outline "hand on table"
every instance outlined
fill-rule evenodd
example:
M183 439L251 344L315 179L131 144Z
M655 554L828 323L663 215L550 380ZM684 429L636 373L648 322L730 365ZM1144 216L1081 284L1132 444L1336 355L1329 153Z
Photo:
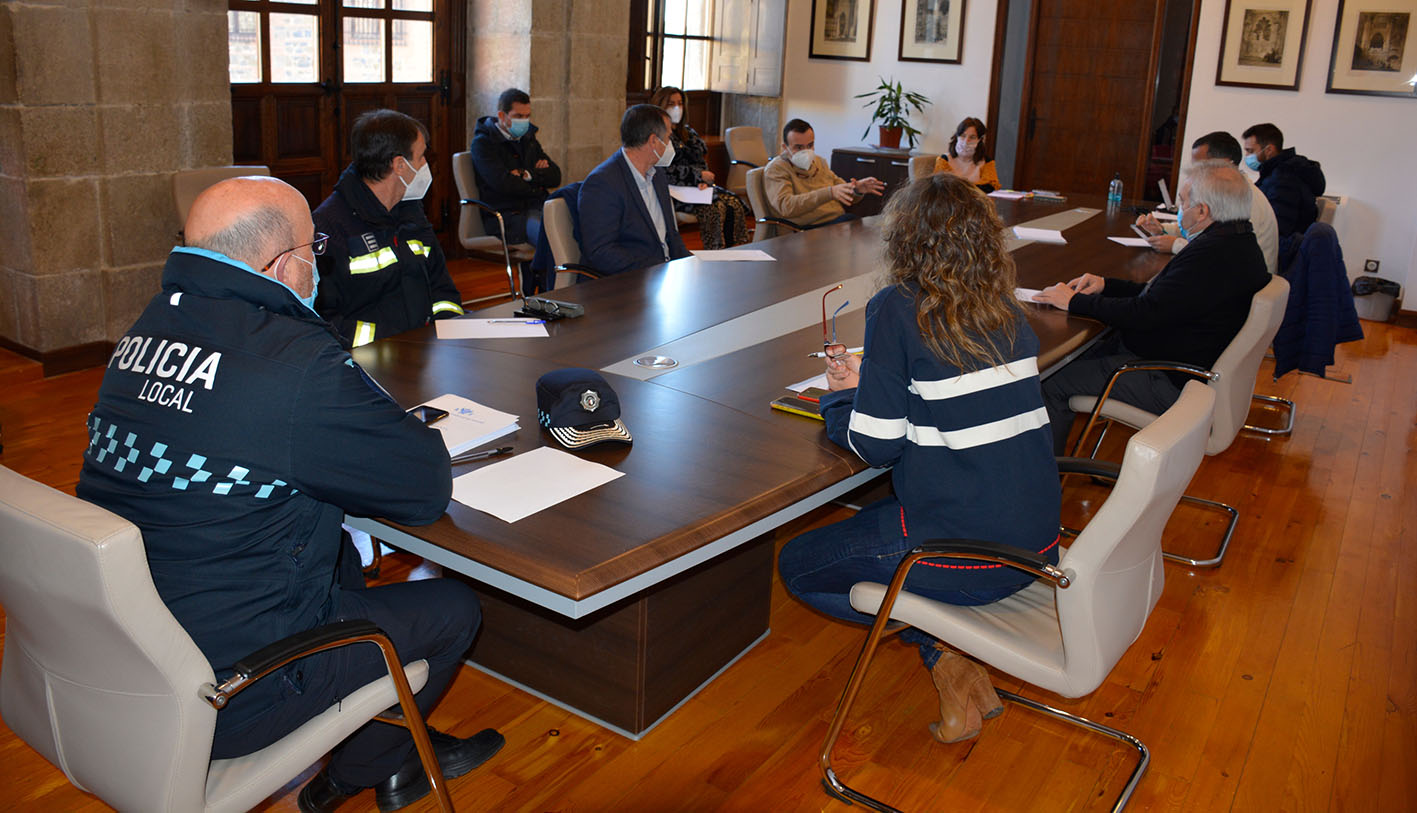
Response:
M1138 217L1135 222L1137 226L1149 234L1155 236L1163 234L1163 228L1159 222L1152 214L1148 213Z

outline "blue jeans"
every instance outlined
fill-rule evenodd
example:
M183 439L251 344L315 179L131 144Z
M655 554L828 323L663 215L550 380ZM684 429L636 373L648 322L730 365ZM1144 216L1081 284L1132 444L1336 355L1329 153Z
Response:
M874 616L856 611L850 604L849 592L853 585L866 580L888 585L901 559L923 540L883 532L882 527L899 528L899 504L892 498L868 505L851 518L804 533L784 545L777 564L785 589L810 606L834 618L868 626ZM971 585L971 572L916 565L906 581L905 589L917 595L950 604L979 605L1001 600L1026 586L1029 580L1021 574L1021 583L1000 587ZM901 640L918 646L926 669L932 668L940 655L935 638L911 626L898 634Z

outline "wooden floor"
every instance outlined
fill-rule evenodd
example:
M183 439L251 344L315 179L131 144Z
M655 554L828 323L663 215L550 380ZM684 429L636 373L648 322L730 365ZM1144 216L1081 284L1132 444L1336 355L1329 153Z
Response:
M1190 493L1231 501L1243 512L1230 557L1219 571L1192 572L1168 564L1165 594L1144 631L1103 686L1090 697L1072 702L1024 687L1024 693L1129 731L1150 744L1154 760L1133 801L1132 810L1417 810L1417 423L1417 330L1365 322L1368 339L1340 348L1337 372L1353 375L1352 386L1292 374L1276 385L1262 369L1259 389L1299 401L1295 434L1274 440L1243 434L1225 454L1205 461ZM864 633L822 617L789 598L775 581L770 636L642 741L634 744L471 669L465 669L430 721L458 735L495 725L508 744L489 764L450 785L458 808L469 811L846 811L820 791L814 758ZM854 785L910 811L1104 809L1132 766L1123 751L1015 707L987 724L977 741L948 746L935 743L926 731L935 695L915 653L895 642L883 646L838 749L837 771ZM83 424L101 375L97 369L41 380L35 365L0 353L0 421L4 434L3 465L72 492L85 440ZM0 727L0 810L104 810L9 732ZM1168 547L1200 552L1220 529L1218 518L1182 507L1168 530ZM1104 497L1091 486L1069 486L1070 511L1085 512ZM845 509L828 507L778 534L778 544L810 524L841 518ZM268 810L295 810L295 792L309 771L268 802ZM386 567L385 578L403 578L416 563L401 555ZM374 810L372 794L363 794L344 809ZM996 673L996 685L1017 689L1017 682Z

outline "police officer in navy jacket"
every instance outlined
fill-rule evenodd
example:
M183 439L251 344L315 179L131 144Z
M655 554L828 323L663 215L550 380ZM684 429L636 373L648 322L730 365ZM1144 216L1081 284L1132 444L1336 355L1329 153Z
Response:
M481 622L478 598L465 584L450 580L422 581L364 589L353 545L341 549L341 521L346 512L414 524L430 524L444 513L452 491L449 458L439 433L410 417L360 369L312 306L318 283L314 262L325 245L299 192L275 178L237 178L211 187L195 201L184 231L190 244L170 253L159 293L115 347L92 414L77 495L127 518L142 531L153 582L161 598L224 680L236 660L288 635L342 619L369 619L388 632L405 663L426 658L430 676L416 698L426 713L451 681ZM232 758L264 748L385 671L376 647L334 649L296 661L237 695L218 716L212 757ZM301 792L301 810L331 810L361 788L376 786L380 809L396 809L429 792L409 736L402 728L371 722L336 748L328 766ZM433 738L446 774L464 773L496 752L503 738L490 728L466 740L440 734Z

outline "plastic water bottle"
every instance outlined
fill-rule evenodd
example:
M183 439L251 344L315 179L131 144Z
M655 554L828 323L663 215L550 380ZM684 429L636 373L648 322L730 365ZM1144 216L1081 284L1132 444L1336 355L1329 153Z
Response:
M1119 172L1114 174L1114 177L1109 184L1107 198L1109 203L1120 203L1122 199L1123 189L1123 184Z

